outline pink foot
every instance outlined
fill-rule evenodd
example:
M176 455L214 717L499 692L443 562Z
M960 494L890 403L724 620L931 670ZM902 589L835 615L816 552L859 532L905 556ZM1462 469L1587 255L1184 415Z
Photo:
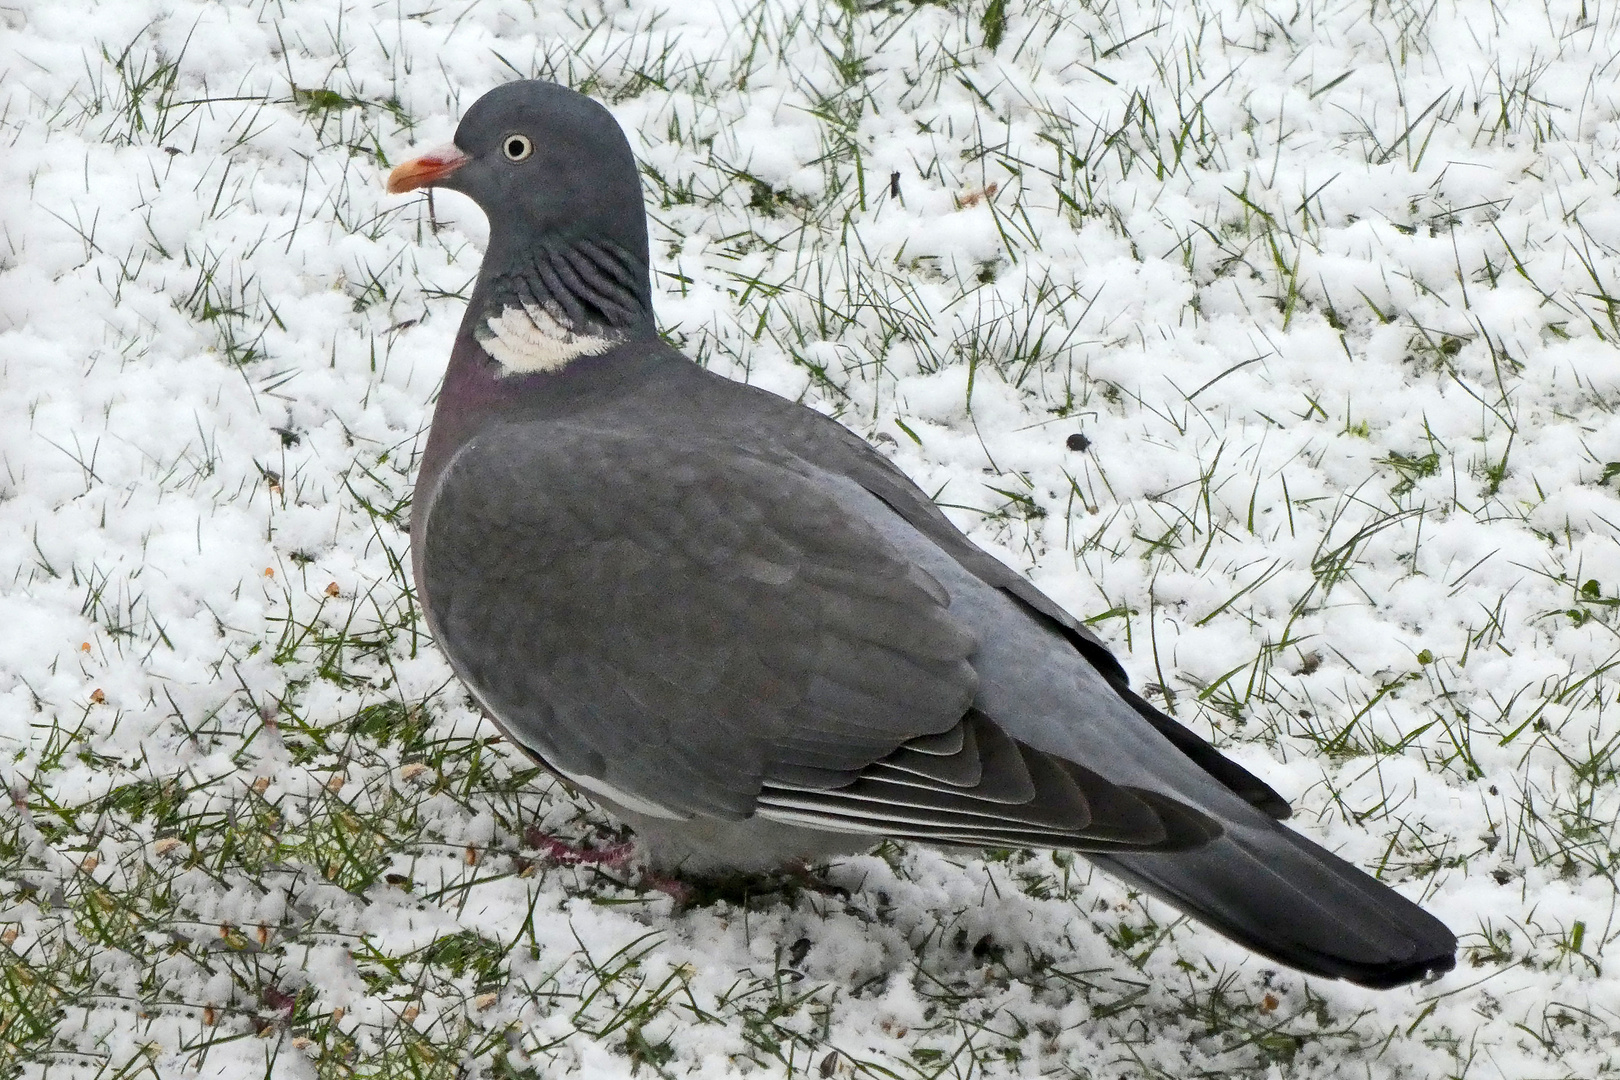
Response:
M532 829L529 835L524 838L530 846L539 849L553 862L562 865L603 865L615 868L621 868L628 863L633 852L633 844L627 841L598 849L572 845L553 837L541 834Z
M640 880L641 885L663 893L672 898L677 905L684 905L690 900L694 892L692 888L675 877L648 872L644 872Z
M542 833L531 826L526 832L524 839L527 846L541 851L553 864L570 866L583 865L602 866L618 870L626 868L634 853L634 843L627 841L596 849L573 845L554 837ZM639 885L667 894L678 904L682 904L691 898L693 890L677 878L644 870L639 878Z

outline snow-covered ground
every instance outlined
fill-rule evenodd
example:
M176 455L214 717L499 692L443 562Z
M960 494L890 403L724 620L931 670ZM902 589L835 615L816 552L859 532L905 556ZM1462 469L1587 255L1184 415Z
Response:
M1620 637L1620 9L1610 0L1240 0L912 4L459 2L360 3L8 0L0 46L0 774L13 796L0 815L0 1072L37 1076L552 1076L556 1075L1594 1077L1620 1050L1620 972L1615 971ZM545 781L480 721L419 625L402 569L413 465L481 246L483 221L465 200L384 195L386 166L448 138L462 109L499 81L538 73L607 100L642 157L664 329L710 367L813 403L879 443L962 524L1111 640L1139 684L1296 802L1296 826L1425 903L1461 935L1459 969L1434 984L1376 993L1278 970L1062 855L1004 851L981 861L900 847L831 865L821 886L705 897L683 910L623 872L546 860L540 834L605 841L606 819Z

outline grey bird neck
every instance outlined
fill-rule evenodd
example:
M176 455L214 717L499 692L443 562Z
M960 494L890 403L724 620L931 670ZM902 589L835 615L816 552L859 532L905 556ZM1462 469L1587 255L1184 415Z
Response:
M479 431L509 419L537 419L565 414L615 397L652 376L695 366L659 339L653 312L647 220L635 157L620 128L601 105L553 84L519 81L485 95L466 115L455 139L470 160L440 185L472 197L489 220L489 246L459 331L437 405L416 488L413 522L427 518L443 468ZM498 133L525 130L535 134L532 157L523 162L503 156Z
M472 336L498 365L502 378L559 372L581 356L601 355L615 346L653 333L649 275L644 253L632 253L610 239L582 237L529 244L515 251L490 251L468 312Z
M691 362L663 344L655 329L647 266L610 241L584 240L532 245L519 252L489 251L459 331L438 400L416 488L419 511L425 511L438 476L455 452L487 424L507 417L556 415L615 394L655 369Z

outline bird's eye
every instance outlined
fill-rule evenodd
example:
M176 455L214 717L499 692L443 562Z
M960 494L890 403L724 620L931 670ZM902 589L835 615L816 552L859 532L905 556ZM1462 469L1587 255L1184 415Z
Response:
M520 162L530 157L533 151L533 145L529 138L520 134L510 134L503 140L503 152L510 161Z

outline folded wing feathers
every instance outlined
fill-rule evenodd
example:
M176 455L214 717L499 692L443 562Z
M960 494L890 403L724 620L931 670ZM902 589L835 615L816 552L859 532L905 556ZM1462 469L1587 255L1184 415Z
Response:
M974 788L982 782L984 771L971 728L965 723L959 723L952 731L960 735L954 753L937 753L918 751L912 747L917 740L902 746L870 769L868 775L900 783L910 783L930 787L944 784L958 788ZM938 739L940 736L925 736L924 739Z
M909 741L901 749L906 751L935 756L947 756L956 754L961 751L966 735L966 726L959 722L956 726L937 734L920 736Z
M1195 847L1207 841L1208 829L1200 829L1190 838L1172 838L1150 849L1139 843L1122 843L1082 833L993 824L967 819L938 818L919 811L905 811L890 818L877 818L838 813L821 806L802 808L793 806L787 798L762 807L760 813L774 820L813 828L940 844L980 847L1045 847L1097 853L1169 852Z
M817 827L944 843L1007 846L1038 845L1080 850L1170 850L1196 846L1221 834L1219 824L1165 796L1112 783L1085 768L1016 742L985 716L971 709L957 727L940 735L922 736L838 784L831 773L770 768L758 801L760 816Z
M964 719L973 726L975 743L982 762L983 776L975 791L980 798L994 803L1009 804L1027 802L1037 798L1037 788L1022 747L998 726L975 710Z
M552 425L540 441L517 429L488 432L461 457L428 533L448 639L483 643L459 657L469 679L517 737L566 769L679 812L735 817L753 813L831 828L957 843L1044 845L1086 850L1155 851L1204 843L1220 827L1173 800L1123 786L1016 741L976 710L975 637L950 612L951 597L941 583L890 548L874 530L793 478L782 462L740 453L722 455L726 485L711 484L717 451L706 444L650 455L629 435ZM492 495L513 485L491 481L544 467L574 486L523 489L527 500L517 507ZM542 269L553 278L595 273L605 288L617 279L592 256L592 265L553 262ZM550 601L541 609L520 602L538 588ZM633 489L651 497L603 498L600 493ZM550 723L540 724L536 703L550 702Z

